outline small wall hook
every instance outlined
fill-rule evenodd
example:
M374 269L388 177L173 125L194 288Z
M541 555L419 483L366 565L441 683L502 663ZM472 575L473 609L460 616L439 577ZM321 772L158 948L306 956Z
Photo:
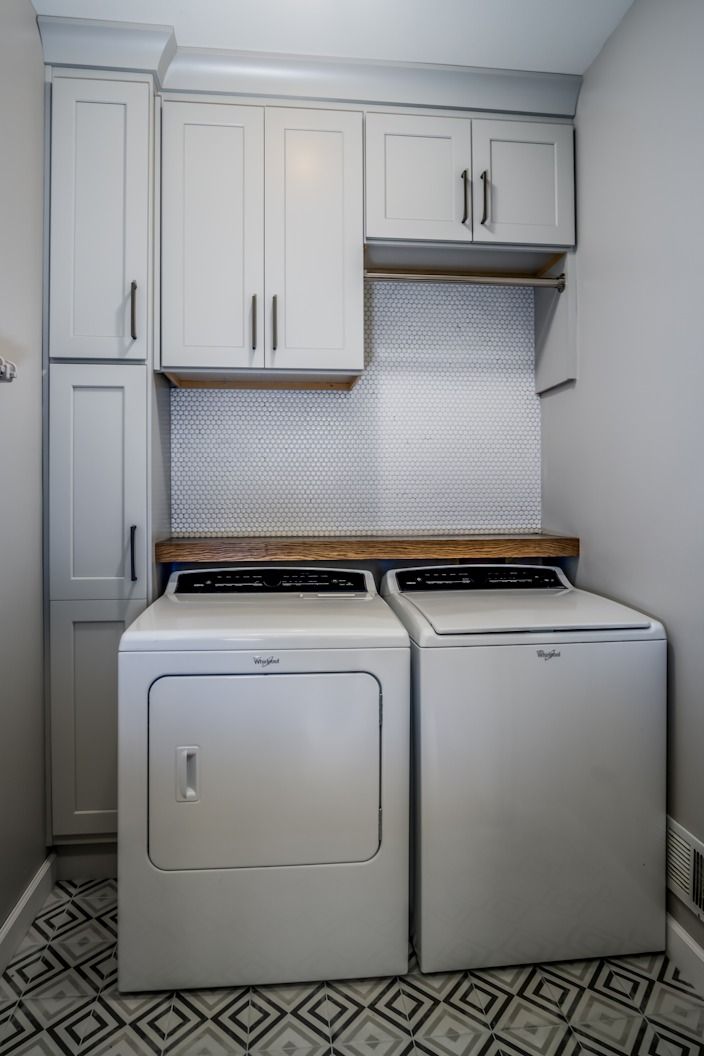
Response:
M17 368L15 363L0 356L0 382L11 382L17 377Z

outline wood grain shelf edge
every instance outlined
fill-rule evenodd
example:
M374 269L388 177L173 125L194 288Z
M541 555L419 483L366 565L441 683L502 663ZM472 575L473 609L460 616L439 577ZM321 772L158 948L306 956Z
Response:
M580 550L578 537L546 533L505 535L356 537L172 537L155 543L156 560L161 563L174 562L182 563L332 560L348 560L494 558L521 558L574 557L579 555Z

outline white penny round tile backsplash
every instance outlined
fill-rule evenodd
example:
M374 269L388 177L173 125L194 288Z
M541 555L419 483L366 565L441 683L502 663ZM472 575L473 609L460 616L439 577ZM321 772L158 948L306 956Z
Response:
M352 391L173 390L171 394L172 436L172 531L178 535L335 535L358 534L540 531L540 405L534 390L533 291L516 287L498 288L413 282L368 284L365 297L366 370Z

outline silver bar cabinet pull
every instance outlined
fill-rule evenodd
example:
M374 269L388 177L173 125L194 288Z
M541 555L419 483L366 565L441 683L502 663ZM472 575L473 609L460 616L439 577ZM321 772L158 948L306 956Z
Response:
M251 325L252 331L252 351L256 351L257 345L257 296L255 293L252 297L252 321Z
M486 225L488 220L488 169L481 172L481 178L483 185L483 213L481 221L481 225Z
M272 350L277 352L278 340L278 299L277 295L273 295L272 300L273 328L272 326Z
M462 220L462 225L466 224L469 217L468 192L468 187L469 181L467 168L461 173L461 178L463 181L464 206Z
M133 280L130 286L130 325L131 339L136 342L137 339L136 324L136 302L137 282Z

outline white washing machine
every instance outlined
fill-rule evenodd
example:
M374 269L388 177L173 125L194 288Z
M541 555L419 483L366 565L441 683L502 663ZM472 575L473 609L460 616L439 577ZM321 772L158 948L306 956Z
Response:
M665 942L665 833L666 643L663 625L615 602L573 588L558 568L515 565L452 566L396 570L386 575L381 591L408 629L412 642L415 804L415 937L422 971L430 972L663 950Z
M166 592L123 633L119 657L119 987L123 991L214 987L404 973L408 966L409 642L401 623L378 595L369 572L307 568L236 568L175 573Z

